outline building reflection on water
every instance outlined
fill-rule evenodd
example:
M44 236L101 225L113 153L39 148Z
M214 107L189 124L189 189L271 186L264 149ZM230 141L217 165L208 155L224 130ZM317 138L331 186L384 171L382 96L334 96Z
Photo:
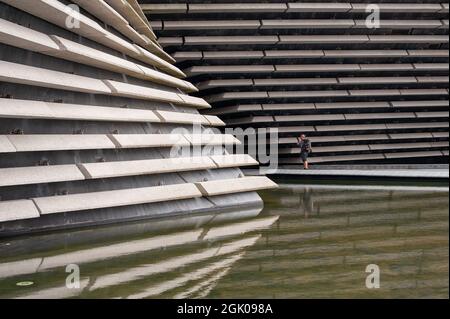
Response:
M448 297L449 287L448 189L362 186L283 185L279 190L263 193L267 206L262 213L261 208L185 217L26 237L0 241L0 298L294 298L359 298ZM381 271L381 287L378 291L365 288L365 267L370 264L377 264ZM66 289L66 267L69 263L80 266L80 289ZM27 281L28 285L16 286Z

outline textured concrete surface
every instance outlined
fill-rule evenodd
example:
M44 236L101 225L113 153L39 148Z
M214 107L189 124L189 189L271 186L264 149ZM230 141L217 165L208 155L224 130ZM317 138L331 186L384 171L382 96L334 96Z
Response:
M200 137L211 126L223 126L223 122L214 115L201 116L197 109L210 107L203 98L187 95L196 91L194 86L183 79L184 73L171 63L175 61L157 44L151 27L133 0L114 2L110 8L105 2L75 1L82 6L80 29L68 29L66 22L68 15L66 6L70 1L24 1L1 0L0 5L0 82L0 153L0 173L3 177L0 186L0 236L139 220L167 216L187 215L198 212L226 211L239 205L243 207L262 206L261 198L250 190L218 196L211 200L202 196L195 182L236 179L242 176L238 162L220 167L209 156L226 154L223 143L236 144L237 140L229 136L224 139L219 135L209 139L216 147L201 154L197 151L193 156L203 156L201 161L178 158L184 156L171 151L174 137L180 137L185 147L206 145ZM196 131L191 124L200 124ZM90 15L83 9L92 9ZM183 134L173 134L176 129Z
M294 167L301 163L296 139L304 132L312 139L314 151L311 155L311 162L322 165L337 164L357 164L444 163L448 161L448 43L448 9L443 1L430 3L418 0L408 0L392 3L371 1L382 9L380 28L372 29L366 26L366 3L322 1L311 3L280 1L242 1L230 0L225 3L163 0L158 1L138 0L151 22L162 46L176 58L177 64L199 88L197 95L206 99L213 106L203 114L219 115L229 128L278 129L280 139L269 142L280 146L280 163ZM255 146L253 141L246 143L250 149Z

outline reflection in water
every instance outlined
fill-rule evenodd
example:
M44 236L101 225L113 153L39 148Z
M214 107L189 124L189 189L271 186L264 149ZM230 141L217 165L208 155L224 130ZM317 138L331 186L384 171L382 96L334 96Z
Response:
M448 251L448 189L362 186L284 185L279 190L262 193L267 203L263 213L260 209L159 220L131 224L33 236L0 241L0 298L276 298L359 298L448 297L449 289ZM381 270L381 290L370 290L365 287L366 267L370 264L377 264ZM66 267L70 264L80 265L80 283L77 289L66 289ZM17 282L31 281L35 285L19 288Z

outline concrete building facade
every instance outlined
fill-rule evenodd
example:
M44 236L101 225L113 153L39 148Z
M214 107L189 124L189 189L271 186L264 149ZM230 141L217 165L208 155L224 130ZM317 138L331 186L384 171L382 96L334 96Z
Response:
M270 142L279 144L280 164L298 165L300 161L297 139L302 132L311 136L314 151L310 161L317 164L344 164L443 163L448 161L449 140L448 83L448 3L438 0L420 0L364 1L360 0L308 1L264 0L230 0L214 1L186 0L160 1L140 0L141 7L149 18L161 45L177 60L177 65L201 91L195 95L203 98L213 106L202 114L221 116L228 127L278 128L280 139Z
M244 177L239 167L258 164L249 156L229 154L227 147L240 143L237 139L212 130L225 124L216 115L200 115L199 110L211 107L204 99L192 95L198 88L183 79L185 74L173 65L174 61L159 44L151 26L135 0L0 0L0 236L48 230L144 219L153 217L250 207L262 207L262 199L253 191L276 186L269 179Z

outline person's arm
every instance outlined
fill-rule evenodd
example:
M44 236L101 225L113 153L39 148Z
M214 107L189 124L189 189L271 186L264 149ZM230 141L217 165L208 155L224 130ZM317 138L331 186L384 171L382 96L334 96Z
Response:
M310 140L308 140L308 146L307 144L308 152L312 152L312 144Z

